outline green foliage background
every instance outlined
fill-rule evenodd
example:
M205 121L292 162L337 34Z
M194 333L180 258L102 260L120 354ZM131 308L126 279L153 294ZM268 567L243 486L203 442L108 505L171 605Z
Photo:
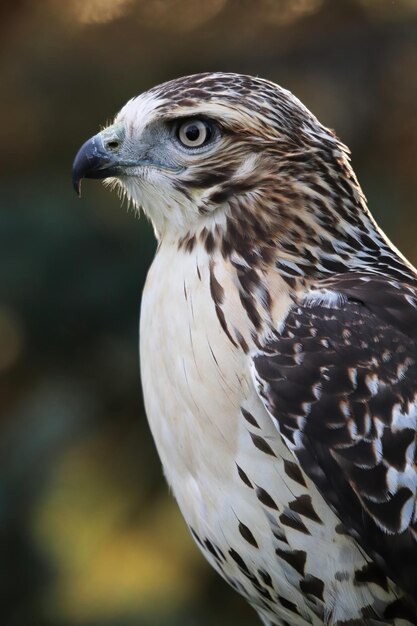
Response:
M165 485L141 403L137 351L140 292L156 245L147 221L125 211L116 195L89 181L84 184L82 202L74 195L69 177L74 152L131 97L157 83L187 73L211 70L235 71L265 76L292 90L326 124L334 128L353 151L353 163L375 216L401 250L417 263L416 167L417 163L417 0L3 0L0 6L0 488L0 625L5 626L169 626L257 624L255 614L209 570L189 536Z

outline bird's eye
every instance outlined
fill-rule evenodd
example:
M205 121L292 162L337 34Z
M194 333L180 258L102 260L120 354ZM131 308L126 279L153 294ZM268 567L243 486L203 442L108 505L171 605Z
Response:
M182 122L178 128L177 136L182 145L188 148L197 148L202 146L208 142L212 136L213 132L212 128L208 122L198 119L193 119Z

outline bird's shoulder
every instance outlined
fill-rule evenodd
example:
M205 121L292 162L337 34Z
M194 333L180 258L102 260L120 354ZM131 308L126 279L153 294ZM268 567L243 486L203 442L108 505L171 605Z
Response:
M340 518L347 530L402 588L415 594L417 589L414 572L417 556L417 472L416 467L417 411L417 287L412 283L404 283L389 277L364 272L333 276L331 280L315 285L292 305L285 320L253 355L253 374L259 395L285 441L327 502Z

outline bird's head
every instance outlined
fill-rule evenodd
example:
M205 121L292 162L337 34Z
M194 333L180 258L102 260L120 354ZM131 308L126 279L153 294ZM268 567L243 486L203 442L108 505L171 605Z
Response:
M289 92L266 80L236 74L208 73L181 78L162 84L129 101L118 114L113 123L85 143L77 154L73 168L73 183L79 193L82 178L100 178L119 185L132 202L149 216L153 223L158 237L172 236L188 245L200 237L206 240L209 247L221 240L225 252L250 236L253 244L256 238L266 240L278 235L285 239L288 228L310 230L314 227L311 211L325 212L339 182L338 177L350 178L351 172L343 145Z

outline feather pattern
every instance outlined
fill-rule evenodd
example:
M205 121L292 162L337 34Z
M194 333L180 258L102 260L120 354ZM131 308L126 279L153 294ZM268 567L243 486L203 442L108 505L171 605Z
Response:
M333 285L346 299L340 298L338 307L306 298L294 306L287 317L284 329L254 355L254 373L258 391L284 439L304 470L314 481L329 504L359 542L393 580L415 597L417 592L416 581L412 574L417 559L416 524L417 471L416 467L417 387L417 345L410 334L414 335L416 323L411 334L407 333L412 315L417 320L415 309L405 300L410 287L401 290L399 284L391 297L391 307L387 306L390 298L389 287L382 294L380 281L367 280L365 290L360 283L357 292L351 280L346 292L346 281L334 278ZM400 317L394 327L393 320Z
M417 273L374 222L350 163L348 149L289 92L266 80L234 74L209 73L172 80L130 101L101 135L103 146L109 136L116 149L104 156L117 176L110 178L152 220L159 245L144 291L141 315L141 370L146 411L164 471L195 541L214 568L253 606L267 626L416 626L417 567ZM186 120L197 120L211 127L211 139L195 149L180 145L176 129ZM81 165L93 163L86 158L77 163L75 182L79 181ZM89 175L103 178L103 169Z

